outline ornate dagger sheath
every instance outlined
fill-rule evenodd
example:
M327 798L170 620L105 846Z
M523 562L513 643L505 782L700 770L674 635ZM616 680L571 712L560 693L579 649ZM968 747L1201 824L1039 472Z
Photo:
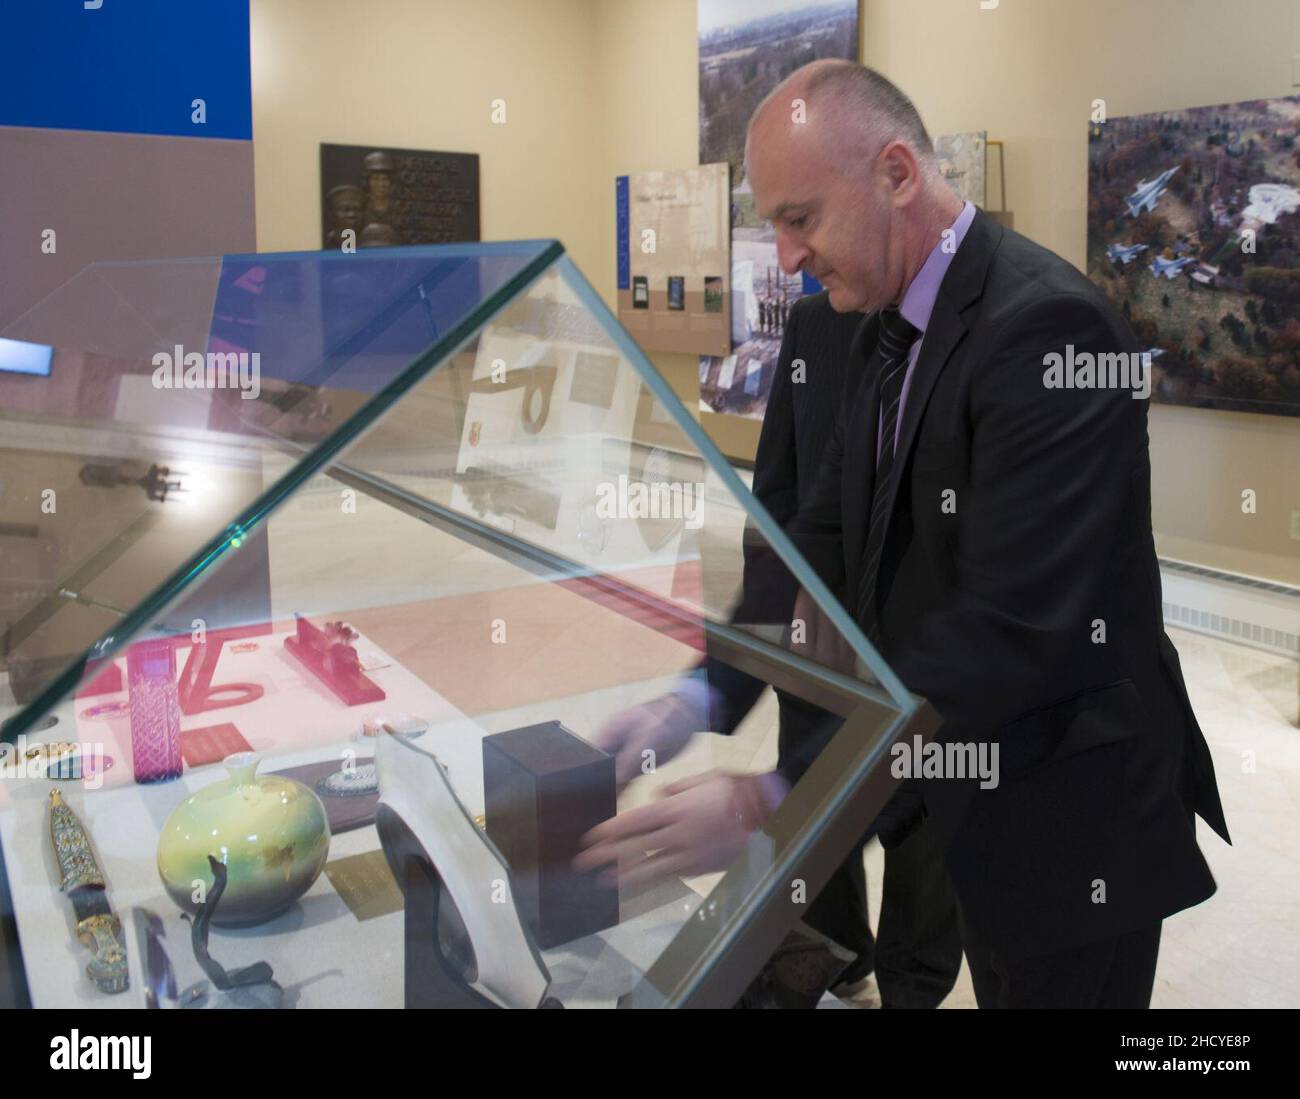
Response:
M61 889L70 897L77 921L76 930L77 938L96 955L86 967L87 975L102 992L111 994L125 991L128 987L128 972L125 948L121 940L121 926L108 901L105 883L84 828L74 813L63 801L59 790L50 791L50 834L62 877Z

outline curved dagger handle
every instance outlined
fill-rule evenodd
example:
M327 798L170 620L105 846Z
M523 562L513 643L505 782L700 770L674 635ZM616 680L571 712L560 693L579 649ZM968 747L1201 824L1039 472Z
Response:
M76 934L80 941L93 952L94 956L86 968L87 975L103 993L113 994L126 991L128 987L128 967L125 949L120 940L121 928L118 917L110 914L98 914L80 921L76 926Z

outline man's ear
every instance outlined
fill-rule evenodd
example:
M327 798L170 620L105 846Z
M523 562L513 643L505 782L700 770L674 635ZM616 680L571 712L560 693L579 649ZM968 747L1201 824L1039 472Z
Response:
M911 201L916 192L920 179L920 166L912 149L902 140L893 140L886 145L879 156L896 205L905 205Z

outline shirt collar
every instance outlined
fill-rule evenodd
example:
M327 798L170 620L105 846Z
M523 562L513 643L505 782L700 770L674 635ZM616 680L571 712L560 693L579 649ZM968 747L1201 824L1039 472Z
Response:
M953 244L948 250L944 248L945 241L942 236L909 286L899 307L899 311L903 318L923 333L927 328L942 281L975 216L976 207L968 200L950 228L953 234Z

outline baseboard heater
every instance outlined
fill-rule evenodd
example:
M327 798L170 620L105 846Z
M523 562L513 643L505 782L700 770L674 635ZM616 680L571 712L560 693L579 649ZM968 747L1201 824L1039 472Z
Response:
M1300 587L1160 556L1163 593L1163 615L1167 624L1218 637L1300 660Z

